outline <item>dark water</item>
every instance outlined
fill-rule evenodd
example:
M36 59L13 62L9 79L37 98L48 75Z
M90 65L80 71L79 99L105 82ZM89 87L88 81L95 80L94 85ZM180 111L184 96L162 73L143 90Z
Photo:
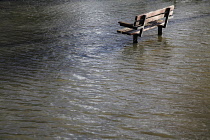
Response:
M16 1L2 0L0 4L0 131L0 139L4 140L11 139L115 139L193 139L206 140L210 139L210 0L204 0L117 0L54 0L44 1L22 0ZM173 4L176 6L174 17L163 32L163 37L157 37L157 29L152 30L144 33L144 37L136 45L132 45L132 37L116 33L116 30L122 28L116 23L120 21L131 22L137 13L144 13L168 6Z

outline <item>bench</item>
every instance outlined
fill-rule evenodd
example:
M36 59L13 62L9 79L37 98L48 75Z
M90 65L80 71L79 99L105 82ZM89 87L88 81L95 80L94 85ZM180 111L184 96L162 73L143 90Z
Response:
M174 5L170 6L165 8L154 11L147 13L139 15L138 14L135 18L134 24L127 23L123 22L118 22L120 25L121 26L127 27L116 31L119 33L130 35L133 35L133 43L138 43L138 36L141 37L142 37L143 32L154 28L157 27L158 27L158 35L162 35L162 28L166 28L167 22L168 24L168 19L173 18Z

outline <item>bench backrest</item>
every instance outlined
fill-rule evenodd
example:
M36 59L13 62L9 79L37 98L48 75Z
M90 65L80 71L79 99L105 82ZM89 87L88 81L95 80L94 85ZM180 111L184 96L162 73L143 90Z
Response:
M154 11L147 13L139 15L138 14L135 18L134 26L143 26L148 23L154 21L165 18L166 22L167 22L168 18L169 17L173 15L174 5L171 6L167 7L165 7L165 8Z

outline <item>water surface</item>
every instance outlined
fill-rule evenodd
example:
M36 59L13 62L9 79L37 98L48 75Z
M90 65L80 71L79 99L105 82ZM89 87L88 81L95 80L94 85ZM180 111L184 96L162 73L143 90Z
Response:
M97 0L41 1L5 1L0 1L0 107L0 139L162 139L210 139L210 132L210 25L210 2L206 0L159 0L155 1L149 0L144 1L136 0ZM136 13L144 13L168 6L173 4L176 8L174 14L174 18L170 20L167 28L163 30L163 37L157 37L157 28L144 33L138 44L132 44L132 36L117 34L116 30L122 28L116 23L119 21L132 22Z

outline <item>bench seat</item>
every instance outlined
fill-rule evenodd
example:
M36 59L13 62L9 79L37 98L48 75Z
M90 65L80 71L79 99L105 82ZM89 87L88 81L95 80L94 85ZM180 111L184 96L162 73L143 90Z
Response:
M138 30L131 28L126 27L126 28L121 29L117 30L118 33L127 34L128 35L132 35L139 34L140 33L140 29ZM164 24L164 20L158 20L160 21L155 21L147 23L147 25L145 25L143 31L146 31L156 27L157 26L163 25ZM118 23L122 23L124 22L120 22ZM132 24L131 25L132 27Z

